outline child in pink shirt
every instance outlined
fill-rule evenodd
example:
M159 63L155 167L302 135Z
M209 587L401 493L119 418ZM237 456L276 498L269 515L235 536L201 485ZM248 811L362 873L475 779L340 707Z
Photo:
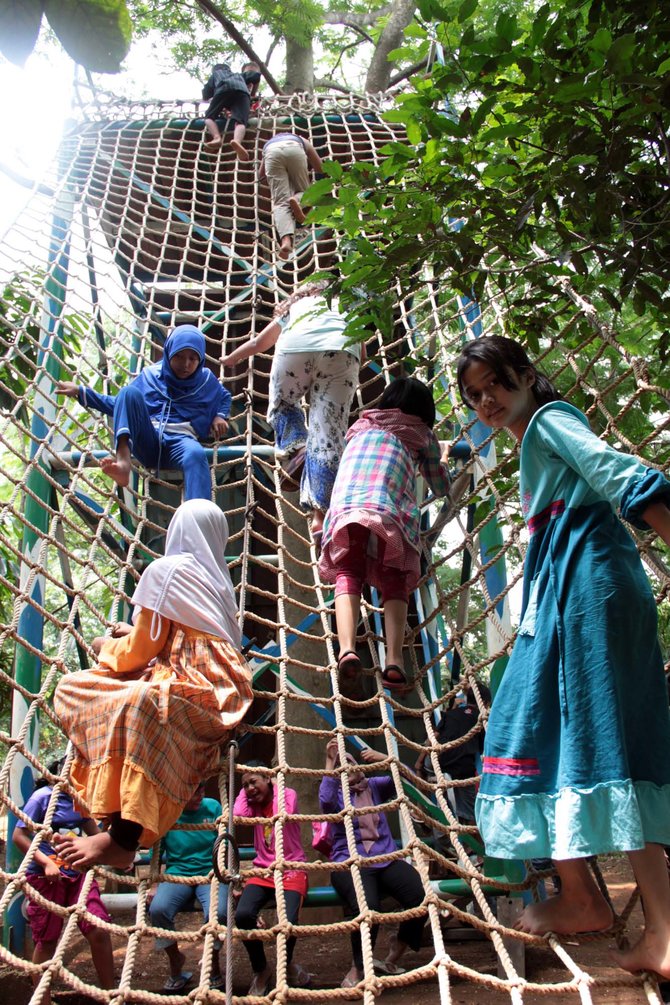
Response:
M270 776L248 769L242 776L242 789L235 800L234 813L235 817L268 818L266 822L254 823L254 867L271 869L276 866L275 845L275 826L272 818L278 814L278 794ZM275 885L273 876L250 878L246 883L236 910L235 924L238 929L255 930L260 911L275 899ZM254 974L254 978L248 992L248 996L265 996L272 985L273 973L267 962L263 942L259 940L245 940L244 945L248 953ZM297 924L300 908L308 886L307 871L293 869L284 871L283 881L287 918L290 924ZM283 850L286 861L306 861L306 855L302 846L299 822L289 820L283 827ZM296 940L294 935L287 940L287 980L292 986L305 987L310 984L310 974L299 965L291 962ZM297 793L292 788L284 788L284 809L289 815L297 813ZM268 768L262 761L250 761L248 768Z

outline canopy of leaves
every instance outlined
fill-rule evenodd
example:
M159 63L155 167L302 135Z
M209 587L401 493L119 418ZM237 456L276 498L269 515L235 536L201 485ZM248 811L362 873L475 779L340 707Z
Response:
M317 205L311 218L338 228L350 240L343 270L345 292L364 283L372 297L363 312L383 317L395 280L409 290L425 265L437 281L478 297L496 294L507 308L511 333L534 342L541 331L559 330L558 279L570 275L599 308L637 319L636 336L647 340L645 352L663 362L668 350L670 255L670 147L666 127L670 82L670 20L663 5L652 0L589 0L576 6L552 0L537 9L496 6L483 11L475 0L424 0L418 5L427 24L409 29L403 58L420 59L436 39L444 55L427 76L414 79L414 89L399 96L387 119L404 125L410 145L389 144L379 169L360 162L343 172L338 164L327 166L338 192L326 182L310 196Z
M385 22L385 17L392 5L385 0L295 0L279 3L274 0L233 0L225 4L211 0L195 0L193 5L176 4L170 0L127 0L136 33L141 36L156 32L160 33L177 66L204 80L212 63L227 58L233 61L240 59L240 47L222 28L222 23L231 22L253 48L262 62L269 63L278 48L290 41L307 49L313 48L320 86L332 81L341 87L357 89L361 81L352 79L352 57L360 70L354 77L362 79ZM285 68L276 75L283 82L287 75ZM216 20L217 10L223 16L221 23Z
M0 51L11 61L22 65L33 50L42 25L43 16L70 57L90 70L108 73L118 73L122 61L129 51L132 34L132 27L125 0L0 0Z

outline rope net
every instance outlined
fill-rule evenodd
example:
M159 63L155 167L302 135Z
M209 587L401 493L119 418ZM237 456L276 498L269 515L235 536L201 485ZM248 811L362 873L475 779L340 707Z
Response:
M408 697L390 697L382 688L383 645L379 597L365 596L359 641L365 672L355 697L341 693L336 672L332 589L319 582L315 547L295 493L281 491L273 435L265 420L271 355L259 354L225 377L234 398L230 434L211 449L214 499L229 517L231 564L254 681L255 701L237 756L237 769L252 757L274 758L273 778L277 787L277 923L254 935L276 945L276 999L371 998L428 978L436 981L441 1001L451 1003L454 979L518 1004L534 993L591 1002L594 987L620 987L658 1001L653 981L620 973L595 979L583 971L575 945L514 933L495 906L523 889L536 896L543 872L497 868L472 845L474 828L459 823L451 804L455 784L440 769L436 718L465 681L473 683L481 711L476 731L486 724L486 708L478 688L511 652L525 542L514 475L518 461L511 438L479 438L454 389L452 364L467 336L505 331L505 306L493 296L473 306L428 276L407 296L398 288L393 337L371 336L351 419L407 367L432 385L439 412L438 437L449 441L460 427L475 461L457 509L425 504L425 575L411 602L406 645L415 687ZM266 325L274 308L303 278L333 263L337 235L308 224L297 231L296 253L287 263L277 260L268 189L255 180L262 144L275 132L295 127L329 159L378 161L385 142L405 139L399 126L383 122L383 101L294 97L265 101L245 140L253 159L241 164L226 143L216 155L205 150L197 105L135 104L109 108L72 129L2 245L3 260L18 264L2 296L0 383L2 462L0 572L4 602L0 677L3 693L1 795L10 817L27 820L20 809L49 761L67 746L50 704L60 675L94 663L89 641L129 615L133 588L146 564L162 553L165 529L182 495L177 472L136 469L130 487L113 492L97 463L111 448L109 421L54 393L56 379L72 380L112 394L159 356L165 336L177 323L194 322L207 333L207 365L222 376L220 357ZM396 814L400 849L422 876L432 949L414 971L380 978L374 971L369 927L378 920L386 932L417 911L375 913L366 904L353 832L354 814L346 775L342 775L352 875L361 908L357 919L314 924L305 908L298 927L288 925L283 889L282 823L287 785L298 790L306 848L308 821L320 816L316 793L323 770L325 743L335 735L342 754L370 745L385 758L363 770L390 773L396 794L382 810ZM605 438L663 471L670 467L668 397L648 364L630 352L566 279L558 280L559 335L540 339L540 366ZM31 889L31 899L50 906L66 920L53 960L41 965L28 962L7 938L8 921L26 887L26 869L50 824L58 791L69 791L67 760L51 797L49 813L24 859L9 847L0 905L5 913L4 961L38 978L35 1002L56 982L101 1001L162 1001L162 996L144 990L137 954L159 931L150 925L145 891L161 867L155 849L148 875L123 878L138 894L132 920L108 925L84 909L91 871L74 908L59 908ZM324 937L345 942L354 926L361 929L366 977L358 990L289 988L285 940L297 933L299 960L313 959ZM109 992L83 982L66 958L82 917L111 932L126 948L119 985ZM459 946L445 941L446 914L489 938L501 963L498 977L459 960ZM550 945L561 976L550 983L526 981L519 971L519 946ZM653 540L638 540L665 618L669 572ZM220 928L214 906L208 923L177 938L202 945L206 962ZM205 961L191 1000L220 1000ZM427 742L435 780L421 780L409 770ZM230 807L227 754L219 778L223 832ZM325 864L317 858L307 865L313 884L323 879ZM243 960L237 935L227 957ZM97 868L98 880L119 880L111 870ZM216 905L219 880L212 877L212 905ZM618 920L622 929L634 901Z

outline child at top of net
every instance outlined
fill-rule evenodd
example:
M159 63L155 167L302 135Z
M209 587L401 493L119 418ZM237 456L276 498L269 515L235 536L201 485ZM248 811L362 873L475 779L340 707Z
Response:
M241 72L232 71L226 63L215 64L202 92L203 99L211 101L205 113L205 127L211 138L205 144L208 149L216 150L223 144L223 138L216 121L226 110L230 122L233 126L233 136L230 143L239 160L247 162L250 156L243 146L252 100L256 95L261 78L259 66L252 61L243 66Z
M450 492L451 479L434 430L436 411L431 389L417 378L397 378L387 386L376 408L365 410L347 433L347 442L337 474L324 527L319 571L324 582L335 582L335 607L339 648L338 671L341 682L354 682L361 670L361 662L356 652L356 637L363 584L375 585L381 592L384 611L386 657L382 677L386 689L406 690L408 682L404 667L403 650L409 595L420 579L420 515L416 492L417 469L422 473L436 496L443 496Z
M75 750L69 778L95 818L106 822L108 829L90 837L53 838L59 854L76 869L104 863L122 868L131 865L138 845L149 847L172 827L201 781L218 772L222 747L252 704L251 673L239 650L241 639L235 593L226 562L228 527L224 513L211 501L196 499L183 503L174 513L167 532L164 555L146 567L134 592L134 627L124 626L118 637L93 640L99 663L94 669L64 674L56 689L53 706Z
M26 871L26 883L48 901L60 907L70 907L77 904L84 881L83 874L68 867L67 862L59 858L52 844L47 840L42 840ZM33 963L44 963L54 956L65 919L44 905L32 899L28 890L26 896L26 911L34 944ZM113 951L109 932L82 916L78 921L79 928L91 946L91 955L102 988L114 987L114 966ZM74 836L82 834L95 835L99 831L94 821L76 809L72 799L66 792L59 792L50 826L55 833ZM23 807L23 813L37 824L45 820L54 791L52 784L39 783ZM86 898L85 906L88 913L108 923L112 921L103 904L98 884L93 879ZM29 825L18 820L13 835L14 844L25 855L29 851L32 841ZM51 774L59 774L63 764L62 760L47 766ZM42 971L34 975L34 985L38 984L42 976ZM48 991L41 1000L48 1005L51 999Z
M119 486L129 484L132 455L149 469L176 468L184 473L184 500L196 498L211 499L211 477L205 451L200 441L210 437L217 439L226 435L232 395L222 385L211 370L205 367L205 336L194 325L180 325L166 339L162 361L145 367L137 377L116 395L101 394L90 388L67 381L58 382L55 393L76 398L83 407L114 416L115 457L102 458L101 467Z
M559 895L525 908L517 927L533 934L601 931L612 925L612 913L588 868L586 857L609 852L627 852L643 899L646 928L634 947L617 955L621 965L630 971L649 970L670 978L670 886L663 848L670 840L670 722L663 663L657 639L655 601L633 540L615 513L638 528L652 528L670 545L670 484L660 472L607 445L591 432L585 415L565 401L531 362L522 346L509 338L490 336L468 342L457 362L457 375L462 398L488 427L508 429L520 444L520 494L530 538L525 560L523 610L514 649L492 707L484 748L483 772L476 808L478 825L490 855L509 859L553 858L563 886Z

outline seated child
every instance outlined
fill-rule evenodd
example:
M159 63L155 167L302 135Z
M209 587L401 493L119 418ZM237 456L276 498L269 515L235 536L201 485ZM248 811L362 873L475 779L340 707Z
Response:
M161 848L166 860L165 875L177 877L207 876L212 868L212 853L216 837L216 830L178 830L172 829L162 838ZM147 898L151 925L158 928L173 930L175 917L179 912L192 909L196 900L200 903L205 922L209 921L211 884L207 882L193 886L180 883L161 882L150 890ZM221 815L222 807L216 799L204 798L205 785L200 783L177 821L179 825L196 825L215 821ZM191 972L183 970L185 957L175 939L158 936L154 947L164 950L169 960L170 976L162 989L167 992L175 992L184 988L193 976ZM221 942L214 942L210 983L211 988L222 988L225 983L220 964ZM218 893L217 918L221 925L226 923L228 886L220 883Z
M56 393L76 398L83 407L113 416L116 456L101 460L101 468L121 487L129 484L132 454L148 469L177 468L184 472L184 500L196 498L211 499L211 477L204 449L199 441L212 437L217 439L226 434L232 396L221 384L212 371L205 367L205 337L194 325L181 325L174 330L165 343L162 361L144 368L138 376L115 396L101 394L90 388L63 381L57 384Z
M211 74L202 91L203 99L211 101L205 115L205 126L212 138L205 145L210 149L217 149L223 144L223 138L216 121L225 109L234 128L231 146L240 160L249 161L249 154L242 145L248 122L251 103L257 92L261 77L259 66L255 63L251 62L244 65L240 73L233 72L226 63L215 64Z
M309 184L309 166L316 172L322 171L321 158L311 143L293 133L281 132L270 138L264 145L259 177L266 177L270 188L274 223L280 242L279 258L287 259L292 249L296 224L304 222L305 214L301 206L301 196Z
M252 770L246 770L242 777L242 788L235 801L233 814L237 817L271 817L278 813L278 799L276 789L270 777ZM236 910L235 924L238 929L255 930L261 909L275 899L274 876L254 877L247 880ZM251 996L265 996L274 982L272 972L267 962L262 940L245 940L244 944L255 976L247 994ZM308 873L300 870L284 871L283 880L287 918L290 924L297 924L301 905L308 888ZM275 864L275 830L273 822L254 824L254 846L257 853L253 863L256 868L273 868ZM300 824L296 821L288 821L283 828L283 849L285 859L292 862L307 860L301 841ZM298 964L291 962L297 938L291 936L286 943L288 984L295 987L308 987L312 976ZM285 788L285 808L288 815L297 813L297 795L294 789ZM268 768L262 761L250 761L246 768Z
M63 675L54 695L54 708L75 749L70 778L96 818L106 820L110 828L91 837L54 838L59 854L75 869L103 863L123 868L132 864L138 845L150 846L172 827L200 782L219 771L221 745L228 740L252 703L251 673L239 650L241 640L234 588L226 565L227 521L220 508L208 501L195 499L178 507L167 530L165 556L154 561L143 573L134 594L134 627L125 629L121 637L95 640L99 662L94 669Z
M72 869L60 858L49 841L42 841L26 873L26 880L37 892L56 905L66 907L76 904L85 878L83 874ZM55 952L65 919L33 900L27 895L27 914L34 944L33 963L43 963L51 959ZM114 963L110 933L82 917L77 924L90 945L92 958L102 988L114 987ZM77 835L83 833L93 835L98 833L98 828L91 818L83 816L75 807L71 796L60 792L51 825L54 831L61 834ZM36 789L23 807L23 812L38 824L44 821L53 791L53 786L44 785ZM98 884L93 880L86 899L86 910L106 922L112 921L102 902ZM27 825L19 819L13 834L14 843L23 854L28 853L32 840ZM49 770L54 774L60 770L61 764L49 765ZM49 1005L50 997L48 992L42 999L43 1005ZM34 986L39 983L42 974L34 976Z
M350 794L353 807L364 811L353 818L357 853L366 859L391 854L397 850L386 814L374 811L376 806L395 797L395 787L390 775L366 778L351 755L347 755ZM417 907L424 901L423 885L418 871L403 858L389 861L374 862L360 871L367 906L371 911L380 912L383 897L392 896L404 910ZM401 922L385 959L373 961L376 969L385 974L397 974L405 972L398 962L409 947L416 952L420 949L426 914ZM359 903L350 869L332 871L331 882L343 902L346 918L355 918L365 908ZM341 780L330 773L322 778L319 791L319 801L322 813L338 813L344 810L344 798ZM360 927L351 931L352 965L340 985L345 988L353 988L365 977ZM350 855L344 822L332 823L333 844L330 857L333 863L346 862ZM340 764L337 739L327 743L325 769L332 773ZM370 938L373 951L376 943L379 926L371 925ZM377 761L378 757L375 753L364 758L369 762Z

